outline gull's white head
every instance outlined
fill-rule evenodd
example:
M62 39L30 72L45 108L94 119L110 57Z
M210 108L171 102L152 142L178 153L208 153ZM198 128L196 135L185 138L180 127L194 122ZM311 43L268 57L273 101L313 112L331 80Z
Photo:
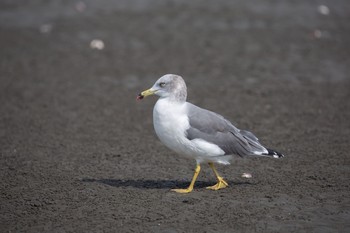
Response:
M182 102L186 101L187 95L187 88L185 83L182 77L177 75L171 74L166 74L157 80L153 86L149 89L142 92L137 96L137 99L140 100L150 95L156 95L160 97L161 98L168 98L175 101Z

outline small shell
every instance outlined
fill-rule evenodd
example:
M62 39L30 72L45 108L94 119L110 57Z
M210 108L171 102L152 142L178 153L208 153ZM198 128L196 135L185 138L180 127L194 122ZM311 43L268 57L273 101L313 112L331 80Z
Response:
M249 178L247 179L252 178L252 175L249 173L244 173L240 176L244 178Z
M100 50L104 49L105 46L103 41L99 39L95 39L91 41L90 46L93 50L94 49Z
M329 15L330 11L328 7L324 5L319 5L318 8L318 12L323 15Z

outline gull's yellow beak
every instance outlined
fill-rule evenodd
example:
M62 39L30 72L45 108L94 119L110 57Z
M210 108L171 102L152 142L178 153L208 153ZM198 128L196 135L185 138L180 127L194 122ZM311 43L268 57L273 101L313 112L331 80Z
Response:
M149 89L147 90L146 90L142 92L139 94L138 93L137 100L139 100L143 99L143 98L154 94L156 92L153 90Z

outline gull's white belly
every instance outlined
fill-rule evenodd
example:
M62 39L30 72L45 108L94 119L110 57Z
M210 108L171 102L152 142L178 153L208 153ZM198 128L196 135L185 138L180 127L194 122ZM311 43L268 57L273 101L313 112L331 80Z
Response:
M188 118L187 114L186 103L176 104L163 99L159 99L156 104L153 111L153 118L154 128L157 135L162 142L169 148L180 154L182 154L194 158L198 161L207 160L212 160L213 156L217 156L224 155L224 152L216 145L205 141L201 139L188 140L186 136L186 131L190 127Z

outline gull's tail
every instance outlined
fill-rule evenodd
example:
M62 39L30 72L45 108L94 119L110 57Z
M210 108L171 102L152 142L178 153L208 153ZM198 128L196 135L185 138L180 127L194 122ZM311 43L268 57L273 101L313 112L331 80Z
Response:
M285 156L281 153L271 149L266 148L268 152L269 153L263 153L263 155L269 156L275 158L281 158Z

